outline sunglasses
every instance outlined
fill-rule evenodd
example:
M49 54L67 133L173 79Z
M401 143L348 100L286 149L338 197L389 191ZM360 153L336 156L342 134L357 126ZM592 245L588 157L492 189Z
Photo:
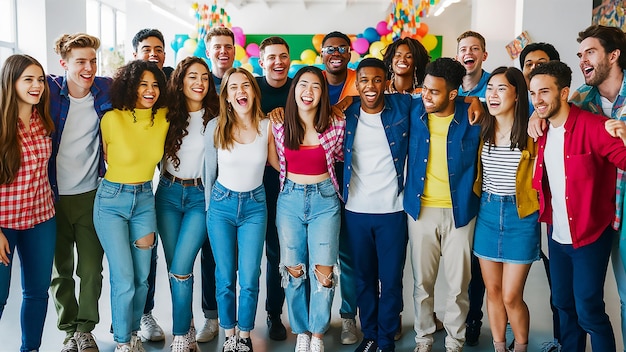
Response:
M332 55L336 52L339 52L339 54L344 54L348 52L350 52L350 47L346 46L341 46L335 47L331 46L327 46L322 48L322 52L325 54Z

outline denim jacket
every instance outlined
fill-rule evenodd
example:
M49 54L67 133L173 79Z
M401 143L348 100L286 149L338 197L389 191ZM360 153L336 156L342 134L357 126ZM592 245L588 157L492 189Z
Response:
M412 99L410 95L400 94L384 94L385 103L381 117L388 143L394 163L398 185L398 195L404 190L404 169L408 148L409 117L410 113ZM361 105L359 97L353 97L353 103L345 110L346 122L346 128L344 144L344 176L343 199L347 202L350 181L352 168L352 149L354 142L355 134L360 114Z
M58 190L56 167L56 158L58 153L62 135L69 110L70 105L69 92L65 76L48 75L47 79L50 91L50 112L55 128L52 134L52 154L48 164L50 184L57 200L59 195ZM102 77L96 76L90 90L94 100L94 108L100 121L106 112L112 109L109 94L109 89L112 79L107 77ZM98 176L103 177L106 170L103 153L100 153L99 167ZM102 150L102 141L100 137L100 150Z
M473 191L473 184L477 174L477 159L480 136L480 125L469 125L467 109L469 105L458 100L455 103L455 115L450 124L447 138L448 146L447 150L449 178L453 215L456 229L465 226L477 215L479 204L479 198ZM430 143L430 132L428 128L428 114L425 110L423 104L414 104L411 115L407 176L404 198L404 208L406 213L416 220L419 216L428 160Z

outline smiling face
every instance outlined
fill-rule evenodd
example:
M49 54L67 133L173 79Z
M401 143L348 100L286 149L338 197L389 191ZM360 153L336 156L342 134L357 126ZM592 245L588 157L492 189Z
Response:
M533 76L530 82L530 92L533 105L538 116L543 119L551 119L557 116L562 107L563 101L567 104L567 97L569 93L569 89L565 88L559 90L557 85L556 78L546 74L538 74Z
M263 57L259 59L259 65L264 69L267 82L274 87L280 87L286 83L288 76L288 72L290 65L290 59L288 50L286 46L282 44L267 45L263 51Z
M232 106L235 111L240 115L246 114L252 111L252 104L255 98L254 90L252 84L246 75L242 73L237 72L230 74L227 84L227 100Z
M139 82L137 93L137 101L135 107L139 109L146 109L151 108L157 101L159 97L160 93L160 88L156 79L153 73L149 71L144 71Z
M524 64L522 70L524 76L526 80L527 86L529 85L529 75L532 70L537 66L545 63L550 61L550 58L547 53L542 50L536 50L528 53L524 60Z
M67 83L70 94L71 95L76 98L82 98L89 92L93 84L97 70L97 65L96 50L93 48L88 47L84 48L77 48L71 49L66 58L60 61L62 66L66 72Z
M294 96L296 100L296 105L298 106L298 110L303 112L316 110L319 104L322 92L322 83L317 75L310 72L307 72L302 74L295 87L294 92Z
M322 61L325 66L325 69L328 73L336 75L346 72L348 64L350 60L351 56L349 49L351 44L347 42L344 39L336 37L331 37L326 40L321 47L342 47L346 48L345 53L341 54L339 51L335 50L332 54L326 53L322 50Z
M407 75L412 76L415 69L413 56L407 44L403 44L398 46L396 50L392 59L392 67L393 71L396 75L401 76Z
M161 69L163 68L165 59L165 55L164 44L156 37L147 37L138 44L136 53L134 53L134 58L145 61L153 62Z
M45 90L45 78L42 70L39 66L32 64L25 69L15 83L15 90L17 94L18 101L18 105L30 105L30 106L38 104Z
M212 65L212 70L216 76L221 78L225 72L233 66L235 55L235 47L232 38L228 36L218 35L211 37L207 47L207 53Z
M449 91L446 82L444 78L430 75L426 75L423 85L422 92L422 98L426 112L434 114L440 117L445 117L454 113L454 105L453 103L458 91L456 89Z
M580 43L578 52L577 54L580 60L579 64L586 84L591 86L595 86L599 85L608 78L612 65L610 57L610 53L607 53L600 43L599 39L592 37L588 37Z
M475 72L482 70L482 64L487 58L487 52L483 48L479 39L472 36L461 39L458 44L457 55L457 61L463 64L466 70L466 74L469 75Z
M491 115L496 116L514 113L515 106L517 99L515 87L511 85L504 74L498 74L494 76L491 76L487 85L486 94L485 94L489 112Z
M186 98L189 111L199 111L202 107L202 102L208 93L209 85L209 72L201 63L194 63L186 71L183 81L183 93Z
M384 104L384 93L386 72L382 69L378 67L363 67L358 70L357 75L356 88L359 94L362 103L361 108L367 113L373 114L382 111Z

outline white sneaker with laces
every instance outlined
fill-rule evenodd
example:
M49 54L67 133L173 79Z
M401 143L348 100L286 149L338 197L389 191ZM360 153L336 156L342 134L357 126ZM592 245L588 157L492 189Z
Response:
M311 337L310 348L310 352L324 352L324 345L323 340L317 337L313 336Z
M175 335L172 342L170 346L171 350L171 352L189 352L190 348L189 341L187 340L185 335Z
M132 352L131 349L130 345L126 344L122 345L117 345L114 352Z
M159 326L154 317L151 313L142 315L140 322L140 329L138 335L141 339L141 341L162 341L166 338L164 332L160 326Z
M219 327L217 319L205 319L205 323L198 331L195 337L197 342L208 342L213 340L219 333Z
M298 334L296 343L295 352L310 352L310 343L311 339L309 335L307 334Z
M144 348L142 343L142 339L138 336L136 335L132 335L131 338L130 344L130 348L131 352L146 352Z
M344 345L348 345L355 344L358 340L357 330L356 323L355 319L343 318L342 320L341 343Z

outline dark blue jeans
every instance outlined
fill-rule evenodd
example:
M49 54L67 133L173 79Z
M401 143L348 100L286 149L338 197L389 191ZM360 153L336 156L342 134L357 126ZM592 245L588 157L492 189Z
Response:
M353 253L360 253L353 257L356 287L357 303L360 314L361 328L365 338L375 340L381 349L394 349L394 336L399 326L399 316L402 310L402 280L406 255L406 249L408 240L406 215L403 211L386 214L367 214L351 212L346 209L345 214L347 229L347 239Z
M41 344L43 329L47 311L48 301L48 289L50 285L56 238L56 222L54 216L53 218L37 225L30 229L26 230L1 229L8 241L10 251L8 255L10 262L8 266L0 263L0 318L2 318L4 308L8 299L11 277L11 270L16 247L20 258L21 270L22 293L23 297L20 316L22 335L21 351L38 350ZM10 338L7 332L4 338Z
M485 292L485 287L479 263L477 258L472 252L471 259L471 278L468 289L469 299L469 309L466 321L469 324L482 326L482 320L483 314L482 310Z
M267 293L265 305L266 312L271 316L277 318L281 315L283 304L285 300L285 292L281 285L281 275L279 271L280 255L280 249L276 224L276 207L279 191L279 173L272 166L266 166L263 181L265 188L267 204L268 217L266 233L266 256L267 260L266 273L266 283Z
M591 338L592 351L616 351L616 346L613 331L609 318L605 311L604 294L605 277L614 234L614 230L609 226L597 241L591 244L574 249L572 245L561 244L550 238L549 243L550 269L552 284L552 300L559 313L562 350L570 352L584 352L588 333Z

